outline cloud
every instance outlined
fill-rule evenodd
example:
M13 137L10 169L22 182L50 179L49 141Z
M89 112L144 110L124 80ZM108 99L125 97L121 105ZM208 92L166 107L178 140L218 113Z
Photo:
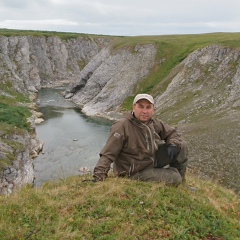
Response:
M215 0L170 0L166 1L152 0L91 0L26 0L22 1L14 0L1 0L0 5L0 28L7 28L37 30L61 31L85 33L113 35L151 35L174 34L200 33L215 32L232 32L239 31L239 17L240 0L230 0L222 2Z
M47 30L49 27L53 29L57 26L59 30L57 31L60 31L60 29L66 26L78 26L78 22L69 21L64 19L47 19L45 20L7 20L0 22L0 28L19 29L36 30Z

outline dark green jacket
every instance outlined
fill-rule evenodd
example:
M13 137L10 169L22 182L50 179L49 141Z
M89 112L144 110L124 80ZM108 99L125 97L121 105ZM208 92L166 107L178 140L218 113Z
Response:
M132 113L128 112L125 117L115 122L111 128L110 134L106 144L100 154L100 159L95 167L93 176L98 180L102 180L107 177L107 175L112 163L114 171L119 176L130 176L155 164L155 154L159 144L163 141L169 144L175 144L181 147L182 140L176 129L154 118L150 120L148 124L143 123L134 117Z

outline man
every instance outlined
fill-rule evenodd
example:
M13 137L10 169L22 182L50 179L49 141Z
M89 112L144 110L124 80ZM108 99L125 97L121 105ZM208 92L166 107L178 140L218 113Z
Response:
M178 185L185 180L185 175L187 163L187 144L182 139L175 128L171 127L163 122L152 117L154 113L154 100L152 96L147 94L139 94L134 98L133 105L133 110L125 115L123 118L115 122L111 128L110 135L100 154L100 158L94 169L93 178L94 176L94 181L100 181L106 178L111 165L113 162L113 170L118 176L131 178L135 180L163 182L169 185Z

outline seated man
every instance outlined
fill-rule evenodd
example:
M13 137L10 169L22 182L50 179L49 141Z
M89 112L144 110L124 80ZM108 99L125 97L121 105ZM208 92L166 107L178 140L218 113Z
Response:
M176 129L152 117L154 113L154 100L152 96L147 94L139 94L134 98L133 105L133 110L129 112L121 119L115 122L112 127L106 144L103 148L100 154L100 158L94 169L93 178L94 176L94 181L100 181L106 178L111 165L113 162L113 171L119 176L124 177L128 177L135 180L148 181L164 182L165 184L177 186L185 180L185 175L187 163L187 144L182 139Z

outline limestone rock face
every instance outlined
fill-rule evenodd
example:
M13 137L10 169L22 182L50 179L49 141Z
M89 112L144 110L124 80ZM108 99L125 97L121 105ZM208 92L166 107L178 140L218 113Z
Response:
M2 82L10 81L14 87L19 92L26 92L30 91L35 92L44 86L50 86L55 84L59 84L60 81L70 82L78 78L81 70L101 49L101 48L109 43L108 39L95 38L94 40L89 37L81 37L64 41L57 37L39 37L23 36L21 37L17 36L15 37L0 37L0 78Z
M87 115L100 115L105 114L110 111L117 111L118 107L121 105L125 98L132 95L132 91L135 84L145 78L149 73L155 62L155 58L157 51L154 45L148 44L147 45L135 46L134 51L130 51L129 49L124 49L111 53L110 48L105 48L92 59L89 63L82 71L79 80L70 86L68 92L74 93L71 99L82 107L82 111Z
M39 152L42 146L40 142L37 137L33 138L26 130L20 131L16 130L16 132L11 132L11 134L4 132L0 132L0 153L1 165L9 154L17 157L10 166L5 166L5 170L1 171L0 182L0 195L4 194L8 195L12 193L14 189L17 189L29 183L29 184L33 183L34 179L34 174L32 156L33 158L33 152Z
M169 80L169 84L166 90L162 94L157 96L156 106L159 110L171 107L178 101L193 95L190 101L185 101L184 109L178 109L178 111L186 111L188 107L190 112L192 112L196 109L203 109L217 111L231 107L236 108L240 107L240 97L239 93L240 79L240 64L239 66L240 53L239 49L232 50L229 48L213 45L193 52L172 71L166 79ZM160 84L159 89L160 91L161 85Z

